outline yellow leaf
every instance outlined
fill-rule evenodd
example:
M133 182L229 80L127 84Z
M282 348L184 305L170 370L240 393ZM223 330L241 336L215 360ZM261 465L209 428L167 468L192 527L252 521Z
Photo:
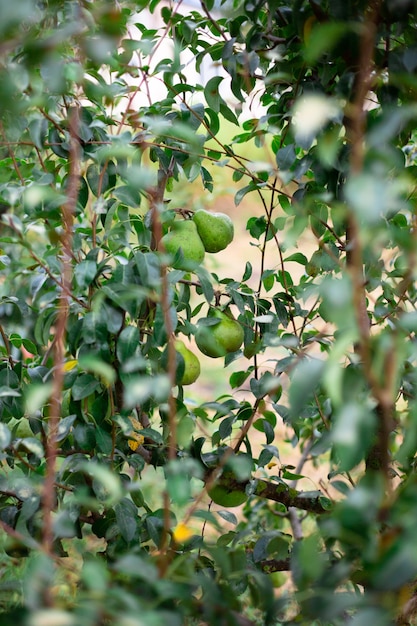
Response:
M267 464L267 468L270 469L271 469L276 466L277 466L277 463L275 462L271 462Z
M138 432L134 432L129 434L128 444L129 448L133 451L137 450L138 447L144 443L144 436ZM130 416L130 420L134 431L140 431L142 428L142 426L138 420Z
M68 372L75 368L77 366L78 362L78 360L74 359L75 360L70 360L65 363L63 367L64 372Z
M190 527L183 523L179 523L173 531L173 536L174 540L178 543L183 543L187 541L195 534L190 528Z

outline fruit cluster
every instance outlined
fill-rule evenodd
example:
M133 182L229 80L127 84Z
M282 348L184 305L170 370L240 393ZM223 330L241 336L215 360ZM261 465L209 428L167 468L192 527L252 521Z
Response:
M192 219L183 219L174 221L170 231L162 237L161 246L165 251L173 257L172 266L176 269L191 271L203 262L206 252L215 253L225 249L232 241L234 236L234 229L232 220L225 214L211 212L201 209L194 213Z
M206 253L216 253L224 249L232 242L234 235L233 221L226 214L211 212L201 209L193 213L192 219L182 219L174 221L169 232L164 235L161 240L161 249L171 256L173 268L186 271L194 271L203 261ZM229 309L223 310L217 307L210 307L207 317L199 321L195 338L197 346L202 353L209 357L216 358L222 357L239 349L244 339L243 329ZM177 339L175 343L176 352L184 362L184 369L180 382L183 386L195 382L200 374L200 363L195 354L185 346L183 342Z

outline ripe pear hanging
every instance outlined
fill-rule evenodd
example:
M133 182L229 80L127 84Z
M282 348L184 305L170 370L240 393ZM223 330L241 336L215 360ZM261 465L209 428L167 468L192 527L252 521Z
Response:
M197 231L196 224L191 220L183 220L179 221L174 221L170 231L161 238L161 247L174 258L172 266L177 269L192 271L204 261L205 251L204 246Z
M232 242L234 235L234 228L233 223L229 216L223 213L217 212L210 212L203 209L198 209L193 216L193 220L197 227L198 233L203 243L206 252L212 253L216 253L226 248Z

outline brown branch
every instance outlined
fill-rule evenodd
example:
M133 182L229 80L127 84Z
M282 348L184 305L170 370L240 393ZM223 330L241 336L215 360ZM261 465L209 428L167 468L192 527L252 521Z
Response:
M9 362L10 367L13 369L14 365L14 363L13 359L11 355L11 350L9 341L7 336L4 330L2 325L0 323L0 334L4 344L7 355L7 358Z
M161 299L160 303L162 311L167 339L167 349L168 355L167 370L170 386L168 401L168 439L167 444L169 461L175 460L177 456L177 433L176 402L172 391L175 385L176 373L176 356L174 331L170 314L169 285L167 267L165 263L161 263L160 277L161 281ZM163 233L162 225L159 213L163 205L166 186L171 175L174 162L172 158L167 171L158 170L158 187L149 191L151 223L152 227L152 240L151 247L155 250L161 250L161 241ZM168 551L171 526L170 497L166 488L163 495L164 523L160 546L159 572L161 577L165 575L170 559L170 555Z
M218 32L227 44L229 40L226 35L224 30L217 21L213 18L208 9L206 3L202 0L201 2L201 6L203 10L203 11L210 22Z
M78 138L79 112L75 106L70 112L69 118L70 140L69 165L69 179L67 191L67 201L62 207L62 219L64 230L62 237L62 283L64 288L61 294L56 323L56 333L54 343L54 375L49 418L48 431L45 442L46 469L42 495L43 525L42 534L42 544L44 551L48 554L53 555L53 545L54 539L52 514L56 504L56 465L58 446L57 437L61 411L62 394L64 379L65 337L69 311L68 298L66 294L71 292L72 274L72 242L73 216L75 212L78 194L79 180L79 142ZM51 603L50 593L45 596L45 604Z
M35 540L31 537L26 536L16 530L5 522L0 519L0 528L8 535L12 537L23 544L29 548L34 549L42 549L42 546Z
M291 571L291 561L290 557L285 559L269 559L261 561L259 564L261 568L265 573L269 573L281 571Z
M370 451L366 463L367 470L382 471L389 487L389 437L394 425L393 414L393 399L386 389L392 390L393 385L392 370L386 371L386 381L379 381L373 373L370 339L370 322L367 309L367 298L363 265L363 253L360 235L360 226L356 215L349 211L346 233L346 255L347 269L352 279L353 301L359 335L355 350L361 358L364 375L377 404L375 411L378 419L378 424L375 442ZM354 97L348 108L346 119L347 136L351 146L350 157L350 168L352 176L359 175L363 168L364 158L364 145L366 129L366 112L365 103L373 81L374 50L377 24L379 17L380 0L372 0L367 7L361 40L356 75L353 88Z
M317 514L329 513L328 507L324 506L322 501L323 495L321 492L315 491L311 493L299 491L284 483L268 481L261 479L256 479L253 488L253 495L283 504L287 508L293 507L297 509ZM227 472L215 481L230 492L235 491L245 492L246 488L250 481L238 481L231 472ZM208 479L209 481L212 473L208 473Z

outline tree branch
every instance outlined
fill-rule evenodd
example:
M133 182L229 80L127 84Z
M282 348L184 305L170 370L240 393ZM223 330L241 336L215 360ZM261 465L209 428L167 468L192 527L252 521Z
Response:
M45 448L46 466L42 497L43 521L42 547L47 554L53 555L53 546L54 538L52 514L56 501L56 463L58 446L57 441L58 428L61 415L61 405L64 380L65 339L67 322L69 313L69 306L67 294L71 292L72 274L72 240L73 216L75 212L78 194L79 178L79 144L78 137L79 115L78 109L74 107L70 112L69 126L70 130L69 177L67 192L67 201L62 207L62 219L64 230L62 237L62 278L63 290L60 297L56 326L56 334L54 340L54 375L47 435L45 439ZM51 599L48 595L44 598L46 604L51 603Z

